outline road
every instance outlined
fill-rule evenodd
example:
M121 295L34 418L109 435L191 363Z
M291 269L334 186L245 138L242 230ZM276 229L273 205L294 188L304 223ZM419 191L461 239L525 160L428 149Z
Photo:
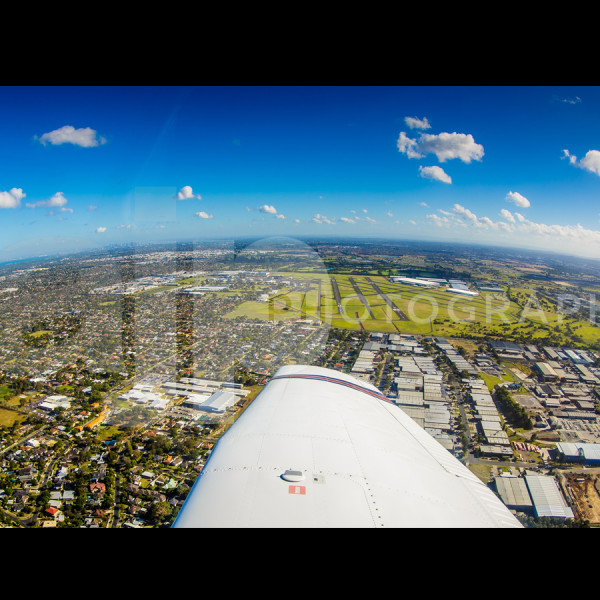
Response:
M12 444L0 450L0 456L7 452L12 448L19 445L31 437L40 434L51 426L47 424L38 429L34 429L31 425L28 429L26 435L22 436Z

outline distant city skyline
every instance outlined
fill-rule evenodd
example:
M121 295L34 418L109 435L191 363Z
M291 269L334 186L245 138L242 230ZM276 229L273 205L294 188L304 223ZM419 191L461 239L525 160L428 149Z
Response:
M1 261L131 242L146 243L176 240L255 236L331 236L455 242L537 249L600 259L600 86L464 87L38 87L3 87L0 177Z

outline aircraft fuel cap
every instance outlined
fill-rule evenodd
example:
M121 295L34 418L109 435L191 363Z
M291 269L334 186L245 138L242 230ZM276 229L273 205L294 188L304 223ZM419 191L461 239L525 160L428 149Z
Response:
M289 482L296 482L303 481L305 478L304 474L300 471L290 470L286 470L281 476L282 479Z

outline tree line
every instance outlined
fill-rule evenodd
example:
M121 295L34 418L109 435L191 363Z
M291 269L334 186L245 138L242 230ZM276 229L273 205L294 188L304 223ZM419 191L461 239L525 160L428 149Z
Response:
M504 387L497 384L494 389L495 397L504 415L514 426L529 430L533 428L533 423L527 414L526 410L514 400L508 390Z

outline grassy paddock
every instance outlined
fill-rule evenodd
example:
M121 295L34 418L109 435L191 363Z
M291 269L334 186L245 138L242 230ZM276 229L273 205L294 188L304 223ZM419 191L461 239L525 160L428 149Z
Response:
M0 426L5 427L11 427L15 422L22 423L26 418L26 416L20 413L10 410L0 409Z

